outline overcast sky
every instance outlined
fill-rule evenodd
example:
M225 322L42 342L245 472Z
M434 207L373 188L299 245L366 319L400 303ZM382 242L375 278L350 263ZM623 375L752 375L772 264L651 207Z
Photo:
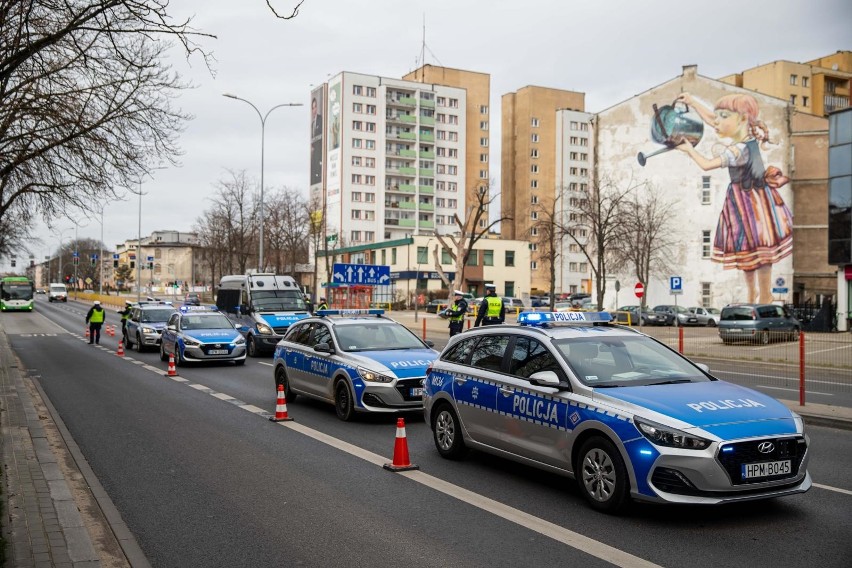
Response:
M852 4L849 0L718 0L714 2L655 0L428 0L305 0L295 20L276 20L263 0L171 0L170 13L177 19L193 15L195 27L218 36L202 43L215 57L213 75L198 58L187 59L177 50L170 64L196 87L182 93L176 104L195 117L180 137L181 166L160 171L143 184L141 235L157 230L189 230L209 203L213 185L231 170L243 170L260 180L260 120L250 105L221 96L227 91L252 101L263 112L280 103L303 103L304 107L276 109L266 122L265 184L268 189L285 186L307 192L309 169L309 97L311 89L342 70L398 78L422 64L423 27L425 22L426 63L491 74L491 174L499 182L500 144L500 96L525 86L537 85L585 92L587 112L599 111L679 75L684 64L696 64L701 75L715 78L779 59L801 62L851 48ZM110 247L137 236L138 199L131 195L127 201L105 204L103 241ZM39 260L59 243L45 228L36 233L45 244L34 252ZM79 236L100 239L101 227L97 220L82 221ZM291 0L271 0L278 11L289 12L298 3ZM74 227L72 222L61 218L53 224L58 228ZM7 259L2 260L0 270L9 268Z

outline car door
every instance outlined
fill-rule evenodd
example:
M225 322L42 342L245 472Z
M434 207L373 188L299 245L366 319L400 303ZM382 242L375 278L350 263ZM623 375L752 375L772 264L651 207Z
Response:
M540 371L554 371L564 385L568 385L568 379L556 356L538 339L518 335L511 344L507 359L507 372L498 379L497 409L499 438L497 444L501 449L520 456L564 469L570 469L570 449L567 437L569 406L567 399L559 396L556 388L532 385L529 380L530 375Z
M313 322L310 338L303 351L304 360L302 365L303 373L303 390L307 393L316 395L328 399L333 398L331 379L334 370L337 366L334 362L335 354L315 352L314 347L322 343L328 344L332 349L336 348L328 325L320 322Z
M288 379L291 389L295 388L299 392L303 392L304 376L304 353L305 345L309 340L313 323L305 323L299 324L290 329L282 341L282 346L283 352L281 356L284 360Z
M176 341L176 331L180 315L179 313L174 313L169 319L167 323L166 329L164 329L161 340L163 352L167 354L172 354L176 355L175 345Z
M453 396L456 402L459 415L469 435L473 440L490 446L499 447L499 418L497 414L497 382L510 339L507 334L488 334L472 338L469 360L453 378Z

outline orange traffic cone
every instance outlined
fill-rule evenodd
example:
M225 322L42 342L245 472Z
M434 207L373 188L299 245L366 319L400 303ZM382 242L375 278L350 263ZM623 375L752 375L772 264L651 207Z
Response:
M88 326L86 326L84 335L87 340L90 336L90 331Z
M406 435L404 419L399 417L397 423L396 435L393 460L393 463L387 463L383 465L385 469L396 472L401 471L414 470L419 469L418 465L411 464L410 461Z
M167 373L167 376L177 376L178 374L176 370L175 363L174 355L170 353L169 357L169 361Z
M288 415L283 385L278 385L275 416L268 419L273 422L290 421L294 420Z
M119 341L117 350L116 355L122 357L126 356L125 355L123 343L123 341Z
M108 327L108 333L111 337L115 337L115 326L111 324Z

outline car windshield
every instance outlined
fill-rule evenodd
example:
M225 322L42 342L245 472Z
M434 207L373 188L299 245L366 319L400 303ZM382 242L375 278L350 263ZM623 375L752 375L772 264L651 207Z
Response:
M259 311L302 311L307 310L307 306L304 301L303 296L298 292L291 290L275 290L271 291L252 291L252 304L255 309Z
M676 383L705 382L711 380L701 370L685 359L654 340L641 336L615 337L614 336L576 339L555 339L553 343L581 382L590 387L605 388L629 386L645 386Z
M142 311L141 320L143 322L149 323L156 322L166 322L175 310L169 309L155 309L151 310L146 310Z
M415 335L402 325L382 323L366 323L360 324L335 325L334 330L339 346L345 351L351 352L358 351L387 350L426 349L424 345Z
M33 288L29 285L24 285L4 283L2 286L2 295L4 300L11 300L15 299L22 300L28 300L33 298Z
M220 314L213 315L199 315L185 316L182 320L181 329L186 330L213 329L226 329L234 327L228 318Z

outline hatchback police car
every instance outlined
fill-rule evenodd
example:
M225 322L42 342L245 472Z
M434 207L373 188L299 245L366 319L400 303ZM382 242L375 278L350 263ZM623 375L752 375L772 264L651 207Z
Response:
M608 313L571 312L567 313L526 312L519 315L519 326L488 326L454 336L429 370L424 395L426 421L431 427L438 452L446 458L458 458L469 446L576 479L582 494L593 508L612 513L619 509L630 499L667 503L716 504L789 495L808 491L812 482L807 470L809 442L800 417L770 396L714 378L705 367L693 363L652 338L631 329L610 324Z
M148 348L155 349L160 343L162 332L175 309L170 302L141 302L130 308L130 314L126 325L127 349L135 347L138 353Z
M283 385L287 402L292 402L298 394L333 403L338 417L344 421L351 420L356 412L391 412L421 410L423 406L423 383L428 366L439 354L403 325L383 315L384 309L364 310L319 310L316 315L293 324L276 348L274 356L274 375L276 386Z
M163 332L160 345L160 358L164 361L168 360L169 355L174 355L177 365L183 365L189 362L212 361L233 361L238 365L244 365L246 358L245 340L229 319L214 306L181 306L179 310L171 315Z

